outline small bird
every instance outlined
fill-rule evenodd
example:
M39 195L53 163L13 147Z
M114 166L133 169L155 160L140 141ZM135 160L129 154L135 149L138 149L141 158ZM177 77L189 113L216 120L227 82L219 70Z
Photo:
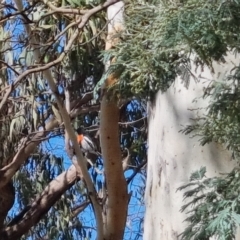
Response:
M77 136L77 140L81 148L84 153L93 153L99 155L98 151L97 153L97 148L96 146L89 136L87 135L82 127L81 127L77 129L76 128Z

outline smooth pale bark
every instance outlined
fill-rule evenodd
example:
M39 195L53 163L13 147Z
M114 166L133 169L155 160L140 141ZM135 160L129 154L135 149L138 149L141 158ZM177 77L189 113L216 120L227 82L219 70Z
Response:
M101 102L100 117L100 140L103 160L106 183L107 195L107 199L104 208L103 216L104 228L104 239L109 240L119 240L123 239L124 231L126 222L127 214L128 201L127 184L124 175L122 164L121 152L119 138L119 128L118 124L119 120L119 108L115 96L108 96L106 89L103 89L103 97ZM123 14L124 4L122 0L120 2L108 7L108 18L109 22L108 29L108 35L106 43L106 51L117 44L118 40L114 35L120 30L123 29ZM114 82L119 80L110 75L105 83L103 88L107 87Z
M119 239L123 239L123 236L126 222L128 201L127 186L123 171L121 153L119 141L119 128L118 124L119 116L119 110L117 105L115 101L109 101L104 97L101 104L101 109L100 138L101 144L102 154L104 161L104 169L106 181L106 186L108 194L108 198L105 207L106 211L103 215L104 221L104 239L111 240Z
M207 166L207 177L215 176L222 172L229 172L234 167L235 163L231 158L231 154L219 145L214 143L203 146L199 146L199 138L195 137L193 138L178 131L192 123L191 119L206 113L206 110L201 108L208 106L208 100L200 98L203 94L203 89L207 88L213 78L220 80L228 73L239 60L230 55L226 59L227 64L225 65L214 63L215 76L206 67L203 72L198 71L195 75L201 80L197 83L193 78L187 90L179 77L167 92L157 94L155 103L151 111L149 122L149 141L148 164L146 190L145 194L146 208L144 227L144 240L174 240L178 239L178 235L183 231L186 226L185 218L186 214L179 211L182 205L184 204L182 191L176 191L177 188L188 182L192 172L199 170L201 166ZM193 72L196 69L192 67Z

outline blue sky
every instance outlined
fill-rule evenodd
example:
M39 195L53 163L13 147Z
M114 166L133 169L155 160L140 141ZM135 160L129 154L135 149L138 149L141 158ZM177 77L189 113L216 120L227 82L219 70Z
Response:
M142 201L142 195L136 190L141 186L144 190L144 180L141 174L137 174L132 182L129 184L128 189L129 193L131 192L132 196L129 203L128 217L126 225L125 235L124 239L132 240L137 239L142 239L142 236L139 236L139 225L143 216L145 211L145 207ZM58 157L62 157L64 160L64 165L66 169L72 164L70 159L68 157L64 148L64 141L63 137L58 137L50 139L48 142L44 143L46 149L51 150L52 148L52 153ZM86 223L85 228L93 233L91 239L96 239L96 232L90 228L96 228L95 223L93 211L90 205L85 211L80 214L80 218L82 222ZM133 170L129 170L125 172L126 179L132 174Z

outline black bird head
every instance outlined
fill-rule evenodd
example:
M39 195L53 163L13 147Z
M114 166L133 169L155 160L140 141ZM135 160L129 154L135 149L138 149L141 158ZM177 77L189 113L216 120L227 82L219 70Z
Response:
M84 134L85 131L84 131L83 127L80 127L76 129L77 134L80 135Z

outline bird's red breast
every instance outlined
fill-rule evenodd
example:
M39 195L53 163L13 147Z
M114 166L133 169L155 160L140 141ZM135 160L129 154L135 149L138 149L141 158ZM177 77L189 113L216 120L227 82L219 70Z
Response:
M77 140L80 145L84 137L83 134L78 134L77 136Z

